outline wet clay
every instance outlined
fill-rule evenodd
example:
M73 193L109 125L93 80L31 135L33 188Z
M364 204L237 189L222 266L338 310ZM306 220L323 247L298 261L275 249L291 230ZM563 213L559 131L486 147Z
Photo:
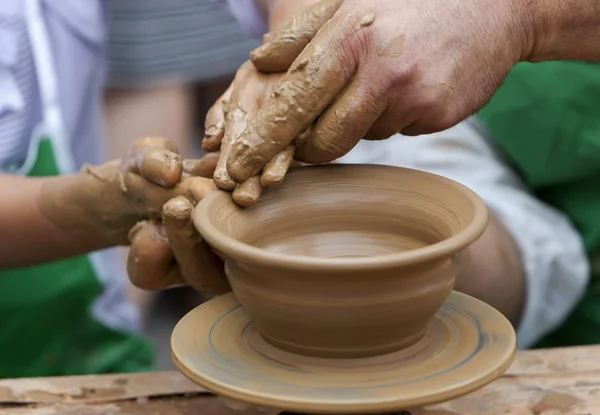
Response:
M427 323L451 292L459 267L458 253L480 236L488 222L485 204L471 191L456 183L438 176L407 169L380 166L335 164L290 170L285 182L278 187L264 189L260 204L247 209L239 208L227 193L211 192L194 211L194 223L205 240L225 258L227 274L236 296L253 319L266 341L278 348L302 355L353 358L380 355L410 346L422 338Z
M238 186L233 192L232 197L235 203L243 207L248 207L254 205L258 200L261 194L263 187L259 176L254 176Z
M205 136L202 142L203 149L207 152L215 152L220 149L222 140L224 133L226 110L228 107L232 92L232 84L208 111L205 120Z
M234 180L240 183L259 173L274 156L283 150L324 111L343 90L355 74L357 62L347 62L342 54L333 52L339 49L340 36L339 27L354 24L359 31L368 29L353 22L353 15L345 14L338 19L327 19L316 36L302 51L291 64L286 75L277 85L272 94L233 145L227 164L227 171ZM343 155L342 151L336 151L337 139L342 135L335 131L320 130L328 133L320 139L321 145L328 155L319 157L332 160ZM273 51L267 46L277 41L279 34L275 33L268 44L262 46L261 53L268 55ZM329 1L333 8L339 7L339 1ZM327 112L334 113L345 108L330 108ZM304 27L296 27L295 30L302 31ZM363 125L364 133L368 127Z
M181 273L181 277L197 291L213 295L223 294L231 290L223 271L223 261L215 255L210 247L199 236L191 221L191 215L194 207L188 199L180 196L168 201L163 208L163 221L167 237Z
M392 58L400 56L404 50L404 46L405 38L403 34L399 36L395 37L384 42L378 47L377 52L378 56L388 57Z
M189 177L197 176L201 177L212 178L218 162L219 157L219 153L208 153L200 159L185 159L182 164L183 172L182 178Z
M406 408L418 407L458 397L481 387L499 377L511 363L516 349L516 335L510 323L501 313L482 302L454 291L426 326L425 334L416 343L392 353L362 358L331 358L300 355L274 346L259 332L260 327L232 293L224 295L205 303L189 313L176 325L171 338L171 351L175 364L187 377L220 396L248 405L302 413L339 414L394 413ZM358 307L355 313L347 316L346 325L361 325ZM340 294L335 304L325 310L325 315L335 313L343 298ZM305 297L298 296L289 306L301 307ZM318 296L309 297L318 302Z
M266 187L271 187L280 185L283 181L287 172L291 165L295 150L295 145L292 144L280 153L266 165L260 179L263 186Z
M296 16L286 23L274 33L269 33L263 37L264 44L253 50L250 54L251 61L258 70L262 72L284 72L288 70L295 59L315 36L319 30L327 21L331 19L343 2L343 0L322 0L304 12Z
M247 180L239 185L231 179L226 170L226 163L233 145L239 138L240 133L246 128L248 122L254 118L258 110L267 98L276 82L281 76L277 74L267 75L257 72L249 61L239 69L233 82L230 87L230 96L226 99L222 99L215 104L207 116L206 125L212 126L212 132L207 126L207 135L204 142L204 149L213 149L216 142L222 144L221 154L211 153L216 159L214 167L214 176L215 182L221 189L234 192L233 197L241 206L248 207L258 203L263 187L279 185L284 179L287 171L292 163L295 148L293 144L276 155L264 169L263 173ZM212 159L205 160L208 156L202 159L204 163L202 175L213 167ZM214 134L209 138L208 133ZM217 129L216 125L222 126Z
M67 175L46 180L41 189L38 199L38 205L41 212L54 226L72 233L73 237L94 241L98 248L115 245L127 244L129 230L138 222L152 217L159 218L165 201L182 194L195 203L208 191L215 188L211 180L200 177L190 177L180 180L183 173L183 163L179 155L173 152L176 148L168 140L151 137L138 141L129 155L123 161L115 160L98 167L84 165L80 174Z
M369 26L374 22L375 18L375 13L370 13L366 15L360 20L360 25L361 27L365 27Z
M168 287L185 284L177 267L173 265L173 254L163 227L159 224L148 221L142 221L135 225L130 231L128 236L131 247L128 257L127 264L127 272L133 284L138 287L147 290L160 290Z
M570 395L556 393L547 395L532 407L532 411L535 415L547 413L554 411L561 413L566 413L570 411L579 401L578 399Z
M373 97L372 105L365 106L359 97L361 85L359 78L354 78L345 86L343 91L337 96L331 104L319 117L312 127L305 132L302 145L299 145L295 153L295 159L301 162L315 164L328 163L349 152L367 132L370 126L363 120L372 118L373 112L383 113L385 109L385 100Z

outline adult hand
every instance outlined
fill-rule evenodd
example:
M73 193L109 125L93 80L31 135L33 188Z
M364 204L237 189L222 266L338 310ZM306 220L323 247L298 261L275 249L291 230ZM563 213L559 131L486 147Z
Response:
M123 160L116 160L97 167L85 166L82 173L51 182L43 190L40 203L46 217L58 227L76 231L85 227L85 235L92 235L97 246L111 246L131 243L128 262L128 273L133 284L145 289L160 289L176 284L187 283L199 291L215 294L229 292L229 286L224 275L222 262L199 236L192 223L191 216L194 206L216 187L211 179L217 160L216 155L208 155L199 160L182 160L173 143L166 139L153 137L139 140Z
M203 148L210 154L220 150L220 154L213 177L216 185L221 189L233 192L232 198L237 204L247 207L256 203L259 198L264 187L276 186L281 184L292 162L292 158L295 146L291 143L275 155L273 159L265 166L262 174L250 177L239 185L231 178L227 172L226 164L233 146L250 121L255 117L259 110L273 90L276 84L283 75L278 73L268 74L259 73L249 61L241 66L228 90L219 99L207 113L205 137L203 141Z
M226 166L229 177L241 183L258 174L273 157L292 143L298 135L314 123L313 127L305 141L296 149L295 159L310 163L324 163L343 156L362 138L375 140L387 138L398 132L408 135L424 134L447 129L469 116L486 103L515 63L527 56L531 41L527 10L516 0L376 0L368 2L357 0L324 0L277 31L266 36L266 42L252 53L251 58L256 68L265 73L289 68L261 109L231 146Z

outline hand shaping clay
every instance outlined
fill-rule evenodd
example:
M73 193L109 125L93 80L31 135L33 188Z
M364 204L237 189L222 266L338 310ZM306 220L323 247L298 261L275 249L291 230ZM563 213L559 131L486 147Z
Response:
M384 166L335 164L291 169L282 186L265 189L260 204L244 209L235 204L228 193L219 191L209 193L198 205L193 214L194 222L202 237L225 258L227 276L234 293L267 343L281 350L305 356L333 358L353 358L382 355L406 348L422 339L427 323L452 291L459 266L459 253L482 234L487 224L487 211L483 200L462 185L438 176L413 170Z
M180 196L170 200L164 205L162 215L164 225L169 243L183 279L199 292L213 295L226 293L230 291L230 287L223 273L223 263L212 251L210 247L200 238L191 221L191 214L194 206L187 198Z

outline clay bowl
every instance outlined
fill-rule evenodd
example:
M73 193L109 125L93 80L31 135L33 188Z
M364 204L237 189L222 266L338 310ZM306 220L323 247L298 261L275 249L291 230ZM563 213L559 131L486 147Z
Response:
M226 273L233 292L268 343L287 352L316 357L339 358L359 358L385 354L413 345L423 337L428 322L451 293L459 269L460 253L483 233L487 223L487 212L484 202L471 190L449 179L416 170L376 165L337 165L299 167L289 172L282 186L266 190L257 206L243 209L237 206L228 193L217 191L208 195L194 210L194 223L201 235L225 260Z

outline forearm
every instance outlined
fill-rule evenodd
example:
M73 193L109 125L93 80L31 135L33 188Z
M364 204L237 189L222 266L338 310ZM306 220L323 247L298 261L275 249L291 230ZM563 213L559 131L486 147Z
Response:
M76 229L60 228L44 214L43 200L44 186L50 186L56 188L74 187L75 176L66 176L46 178L26 178L7 175L0 175L0 220L2 231L2 241L0 249L0 269L4 269L37 264L61 259L81 254L103 248L103 244L93 237L91 230L86 229L84 220Z
M528 7L526 15L530 16L531 26L535 28L533 32L533 39L527 60L536 62L551 60L579 60L595 62L600 62L600 3L596 0L518 0Z
M504 314L516 327L519 323L524 309L526 289L525 274L517 245L501 223L492 216L488 227L480 239L466 249L461 258L461 272L457 278L456 289L479 299L491 305Z

